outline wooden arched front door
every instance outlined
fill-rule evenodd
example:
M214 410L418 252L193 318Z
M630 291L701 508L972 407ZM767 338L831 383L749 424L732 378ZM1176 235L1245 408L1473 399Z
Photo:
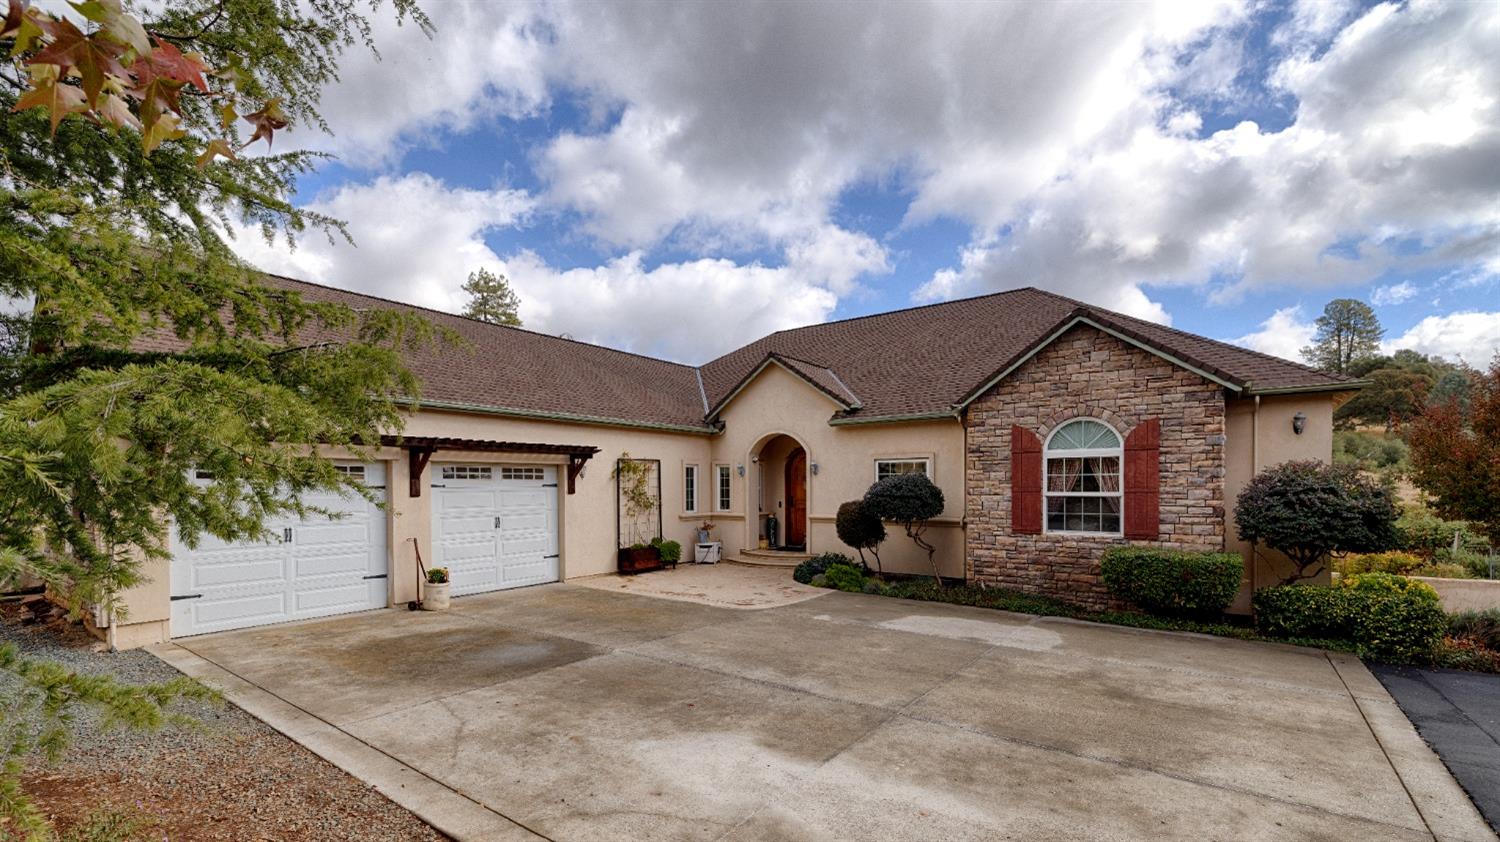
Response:
M807 470L806 452L800 447L792 451L788 456L785 463L785 515L784 520L785 544L794 547L806 547Z

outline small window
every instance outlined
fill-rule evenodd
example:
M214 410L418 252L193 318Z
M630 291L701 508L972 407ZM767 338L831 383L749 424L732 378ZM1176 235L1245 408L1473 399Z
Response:
M365 481L365 467L362 465L335 465L336 472L346 475L356 480L361 481Z
M1045 449L1045 496L1046 531L1050 533L1086 533L1116 535L1121 534L1122 490L1121 479L1122 447L1119 435L1105 423L1090 419L1076 419L1061 426L1049 436Z
M698 466L690 464L684 466L684 502L683 511L690 513L697 512Z
M731 469L729 465L716 465L716 472L717 485L716 506L718 511L730 511L732 502L732 480Z
M545 480L545 470L540 467L501 467L501 480L541 481Z
M923 459L886 459L876 460L876 482L892 476L915 473L930 476L929 465L929 460Z
M491 466L465 465L448 465L442 467L441 472L442 480L491 480L493 475Z

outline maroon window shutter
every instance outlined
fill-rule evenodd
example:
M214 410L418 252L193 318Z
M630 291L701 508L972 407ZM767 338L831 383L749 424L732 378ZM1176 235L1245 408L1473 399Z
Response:
M1124 537L1128 539L1155 540L1159 538L1159 524L1160 470L1159 465L1160 419L1149 419L1136 426L1126 437L1124 447Z
M1042 443L1034 433L1020 426L1013 426L1011 432L1011 518L1012 532L1016 534L1040 534L1042 530Z

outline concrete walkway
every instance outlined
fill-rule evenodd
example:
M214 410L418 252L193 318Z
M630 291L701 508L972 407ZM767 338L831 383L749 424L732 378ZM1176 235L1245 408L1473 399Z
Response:
M632 575L609 574L570 580L570 584L598 589L729 608L756 610L794 604L823 595L827 590L801 584L792 579L790 569L757 567L728 563L710 565L682 564L676 568Z
M566 584L458 599L448 614L383 611L331 620L191 638L156 651L188 673L221 682L231 698L462 839L548 838L562 840L679 839L1160 839L1495 840L1474 807L1375 678L1355 659L1313 651L833 592L792 605L750 612Z

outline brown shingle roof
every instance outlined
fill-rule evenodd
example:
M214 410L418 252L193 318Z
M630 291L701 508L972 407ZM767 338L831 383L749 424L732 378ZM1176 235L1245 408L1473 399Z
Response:
M849 420L946 414L1015 361L1023 358L1072 319L1083 316L1235 385L1260 391L1279 388L1354 388L1348 381L1299 364L1119 314L1029 287L1005 292L778 332L712 361L702 369L710 404L718 404L744 375L769 354L816 360L836 373L845 386L864 401L861 408L848 414Z
M341 303L352 308L391 307L416 310L432 322L461 336L467 346L435 345L407 353L407 364L423 384L423 401L430 406L708 432L714 428L704 415L714 412L760 368L774 360L847 408L836 413L849 421L952 414L955 408L1080 317L1164 353L1225 383L1256 393L1281 389L1353 389L1359 384L1306 366L1095 307L1033 287L776 332L697 368L531 331L485 323L452 314L278 276L267 276L267 283L295 291L309 299ZM145 347L178 345L170 339L142 343Z

